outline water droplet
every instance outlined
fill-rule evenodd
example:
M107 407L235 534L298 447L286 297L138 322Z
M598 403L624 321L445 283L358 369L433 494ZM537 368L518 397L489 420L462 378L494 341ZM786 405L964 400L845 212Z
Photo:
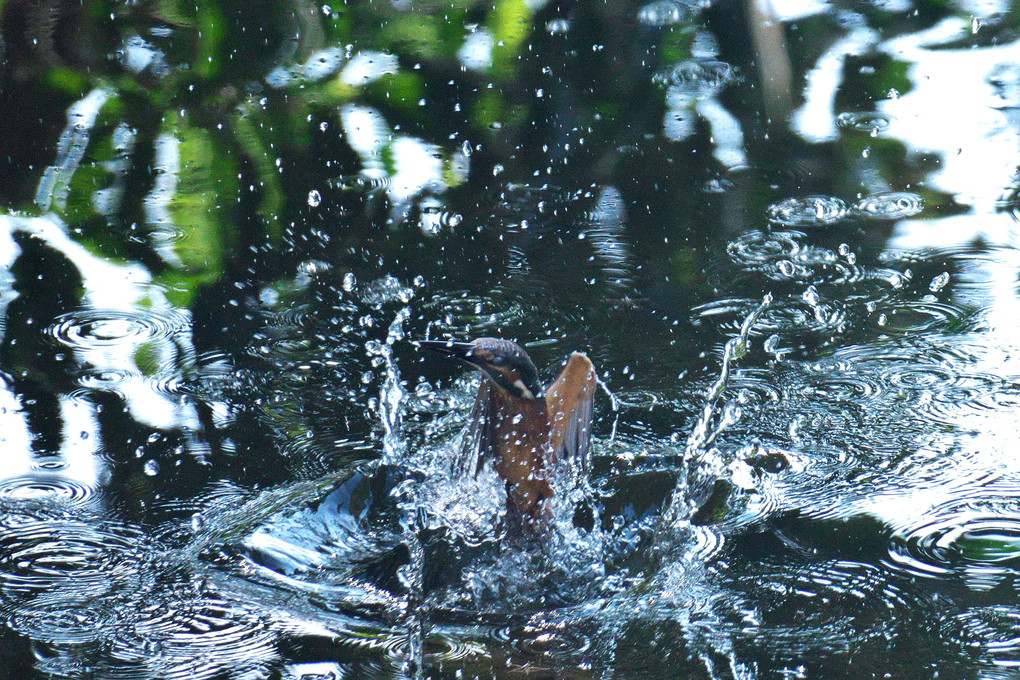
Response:
M545 27L546 31L549 35L562 35L567 33L571 27L571 23L568 19L562 18L555 18L547 22Z
M819 304L821 297L814 285L810 285L801 296L804 301L813 307L815 307Z
M312 189L308 194L307 201L309 206L314 207L312 208L319 206L321 202L321 196L318 190Z
M944 288L950 281L950 275L948 272L944 272L933 278L928 289L932 292L938 292Z
M158 462L154 459L150 459L145 463L143 467L144 473L148 476L155 476L159 473L160 469Z

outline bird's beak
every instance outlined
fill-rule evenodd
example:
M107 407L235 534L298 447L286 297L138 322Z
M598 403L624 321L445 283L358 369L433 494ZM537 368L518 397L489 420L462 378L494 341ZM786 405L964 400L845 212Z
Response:
M472 360L471 354L473 347L473 343L458 342L442 340L420 340L415 342L418 347L423 348L476 365L478 364Z

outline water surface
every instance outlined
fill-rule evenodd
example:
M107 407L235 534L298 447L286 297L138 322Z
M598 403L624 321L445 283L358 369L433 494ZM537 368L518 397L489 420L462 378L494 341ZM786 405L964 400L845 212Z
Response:
M503 0L494 4L303 4L1 5L0 80L0 429L7 461L0 471L0 627L8 678L688 677L707 678L1011 677L1019 663L1020 469L1015 456L1020 387L1017 278L1020 58L1015 7L1006 3L550 3ZM561 479L555 530L540 538L515 532L495 473L459 476L456 455L479 376L417 352L412 339L491 335L520 341L549 382L571 350L587 351L600 372L591 474Z

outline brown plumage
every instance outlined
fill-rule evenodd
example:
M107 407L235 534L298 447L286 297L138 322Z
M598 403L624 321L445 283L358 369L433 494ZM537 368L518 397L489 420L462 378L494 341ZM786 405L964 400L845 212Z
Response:
M550 516L547 501L555 494L549 483L550 467L568 463L586 473L591 437L592 405L597 378L591 361L584 354L573 352L557 380L543 393L534 364L521 347L509 341L492 338L481 338L470 343L435 341L420 341L419 345L460 359L482 370L484 377L480 385L463 445L463 471L474 475L487 460L493 460L496 471L506 481L509 504L527 520L546 519Z

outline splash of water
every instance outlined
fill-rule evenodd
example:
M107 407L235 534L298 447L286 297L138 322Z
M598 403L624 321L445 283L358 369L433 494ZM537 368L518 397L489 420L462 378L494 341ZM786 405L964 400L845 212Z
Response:
M402 384L399 371L393 359L393 345L406 336L403 324L410 318L410 309L405 307L398 311L388 330L386 339L382 342L370 342L367 346L367 350L372 356L381 358L385 367L385 373L377 405L379 420L383 428L383 453L382 464L396 464L402 460L404 448L404 440L401 431L402 405L407 394Z
M762 303L745 318L737 335L727 342L724 349L720 374L706 395L705 404L698 419L688 436L684 449L684 458L681 471L671 503L664 517L666 527L682 519L687 520L695 508L696 502L695 489L691 486L692 466L703 464L709 448L723 430L733 422L733 412L719 403L727 388L735 362L745 356L748 350L751 331L774 300L770 292L763 299Z

